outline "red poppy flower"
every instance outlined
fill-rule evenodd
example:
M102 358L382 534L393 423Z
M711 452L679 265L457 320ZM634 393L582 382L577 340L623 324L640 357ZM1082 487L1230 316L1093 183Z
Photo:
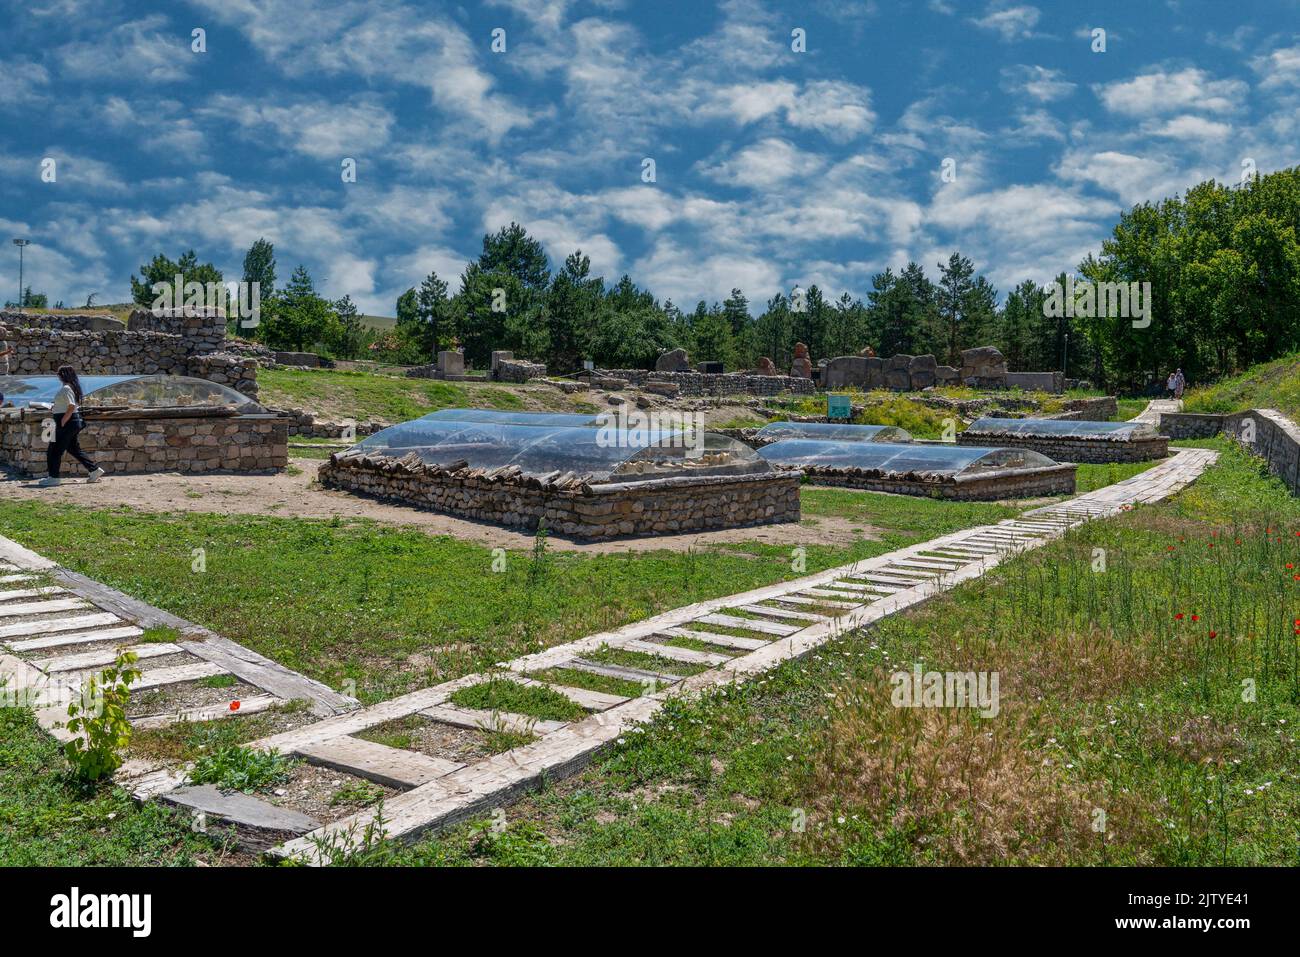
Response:
M1174 617L1175 617L1176 620L1182 620L1185 614L1181 613L1176 613Z
M1217 637L1217 632L1211 630L1208 634L1209 638L1213 639Z
M1293 567L1293 563L1286 563L1286 568L1288 569L1292 569Z
M234 700L230 702L229 708L231 712L239 710L240 706L240 701Z
M1171 551L1175 550L1175 546L1171 545L1167 546L1167 551Z
M1199 616L1195 614L1191 615L1191 620L1195 622L1195 621L1199 621Z

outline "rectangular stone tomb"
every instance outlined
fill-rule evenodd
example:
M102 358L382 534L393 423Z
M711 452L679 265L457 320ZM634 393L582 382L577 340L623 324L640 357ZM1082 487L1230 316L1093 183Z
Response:
M1107 422L1062 419L1004 418L980 418L957 436L958 443L963 446L1012 447L1033 450L1061 462L1086 463L1134 462L1165 458L1168 454L1169 438L1159 434L1151 423L1135 421Z
M581 538L652 535L799 521L799 476L775 470L741 442L708 432L694 437L675 432L615 428L607 424L575 425L539 413L534 424L525 424L526 413L511 413L500 421L486 421L481 415L460 421L444 413L389 428L334 456L320 468L320 482L325 486L497 524L536 529L542 521L555 533Z
M949 443L904 443L783 439L762 448L758 454L778 468L802 474L813 484L959 500L994 500L1074 493L1077 467L1058 463L1033 451L1014 448L968 448Z

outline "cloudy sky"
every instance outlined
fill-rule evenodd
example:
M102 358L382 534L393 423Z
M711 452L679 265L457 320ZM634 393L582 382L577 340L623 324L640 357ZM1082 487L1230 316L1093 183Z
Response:
M70 304L129 300L129 275L158 251L174 257L191 246L237 279L244 250L261 235L275 242L281 280L301 261L332 298L350 294L366 312L392 315L396 296L434 268L454 286L485 232L517 220L544 243L554 263L579 246L608 279L623 274L680 305L723 298L737 285L755 302L798 283L863 296L875 271L916 258L930 269L955 249L971 256L1003 292L1024 277L1044 280L1096 250L1121 210L1211 177L1236 183L1247 160L1263 172L1300 163L1300 0L1059 0L812 0L782 4L760 0L496 0L464 5L394 0L180 0L158 5L112 0L0 0L0 235L31 237L26 274L33 288ZM17 249L0 246L0 300L17 294ZM346 159L356 163L356 183L342 181ZM55 182L41 179L45 159L54 159ZM192 51L198 28L206 32L206 52ZM1105 30L1105 52L1093 52L1097 29ZM504 30L505 52L492 50L497 30Z

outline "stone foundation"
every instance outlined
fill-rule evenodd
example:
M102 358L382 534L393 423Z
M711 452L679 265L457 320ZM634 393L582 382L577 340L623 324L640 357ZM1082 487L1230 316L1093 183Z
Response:
M985 501L1074 494L1076 487L1076 466L1072 464L1059 464L1054 466L1035 469L1012 469L967 476L936 475L931 473L908 473L902 475L875 470L841 469L810 467L803 470L809 484L964 501Z
M85 412L86 428L78 435L82 449L109 473L202 472L270 472L287 466L288 419L270 415L174 415L175 410L133 410L128 412ZM7 410L0 414L0 461L22 474L34 477L45 477L47 442L41 439L48 412L33 410ZM85 476L82 467L66 454L62 465L63 477Z
M1218 435L1223 429L1226 416L1222 414L1190 413L1175 413L1161 412L1159 418L1158 430L1161 434L1175 440L1210 438Z
M624 369L606 370L596 370L592 378L593 386L599 380L622 381L626 387L649 388L652 384L677 385L676 395L684 397L741 395L774 395L784 392L811 394L815 391L815 383L810 379L801 377L756 375L741 373L654 372L642 370Z
M1272 409L1250 409L1241 412L1226 414L1188 413L1161 413L1159 427L1161 434L1174 439L1208 438L1223 433L1247 451L1264 459L1270 471L1284 482L1293 495L1300 495L1300 427L1280 412Z
M318 471L323 486L490 523L535 530L544 518L548 530L567 536L593 539L688 532L762 524L797 522L800 517L798 474L775 472L751 475L669 478L623 483L589 483L569 475L547 481L507 468L485 472L463 468L452 470L422 464L413 455L403 459L333 455Z
M1027 448L1041 453L1058 462L1084 463L1139 462L1163 458L1168 455L1169 437L1159 435L1154 437L1133 439L1044 437L1009 434L973 434L968 431L957 433L958 444L968 446Z

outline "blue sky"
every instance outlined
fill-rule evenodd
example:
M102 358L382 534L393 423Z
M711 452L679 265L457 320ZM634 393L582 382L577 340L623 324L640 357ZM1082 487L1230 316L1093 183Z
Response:
M579 246L610 281L622 274L687 308L740 286L755 304L796 283L864 296L874 272L915 258L931 270L954 249L969 255L1003 292L1023 278L1045 280L1097 249L1121 210L1212 177L1236 183L1247 158L1262 172L1300 163L1300 0L1092 0L1085 2L818 0L803 3L582 0L496 0L470 5L371 0L182 0L163 5L98 0L0 0L0 236L30 236L27 273L31 286L71 305L129 299L128 276L160 250L174 257L190 246L237 279L244 250L261 235L275 242L281 280L301 261L332 298L350 294L366 312L392 314L395 297L434 268L454 287L484 233L516 219L543 241L555 265ZM16 294L17 250L6 241L0 254L0 292ZM341 182L343 159L356 159L357 182ZM191 52L193 29L205 29L207 53ZM55 158L56 182L41 182L41 162ZM1092 52L1094 28L1106 30L1106 52ZM806 31L806 52L791 51L794 29ZM646 157L655 160L656 183L641 181ZM497 28L505 30L506 52L490 49ZM955 160L955 180L942 177L944 159Z

